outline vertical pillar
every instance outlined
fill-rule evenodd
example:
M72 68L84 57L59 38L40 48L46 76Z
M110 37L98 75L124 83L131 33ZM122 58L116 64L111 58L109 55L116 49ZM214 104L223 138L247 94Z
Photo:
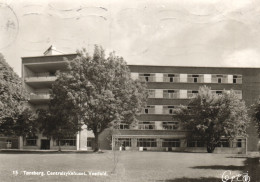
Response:
M180 147L182 148L186 148L186 139L180 139Z
M131 146L132 148L136 148L137 146L137 139L135 138L131 138Z
M157 146L158 148L162 148L162 139L158 138L156 138Z
M87 138L88 136L87 131L87 127L88 126L84 125L83 124L82 129L79 133L79 142L78 147L79 145L79 150L87 150Z
M23 149L23 138L24 137L20 136L18 138L18 149Z
M80 141L79 143L80 134L79 133L81 132L77 132L76 139L76 150L79 150L80 148Z

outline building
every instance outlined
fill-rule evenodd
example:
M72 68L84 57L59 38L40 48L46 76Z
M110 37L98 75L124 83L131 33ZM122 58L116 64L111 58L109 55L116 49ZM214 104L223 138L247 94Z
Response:
M148 84L149 96L147 107L143 109L142 114L139 119L140 121L137 125L133 126L122 124L115 130L108 129L101 133L100 140L100 145L102 149L119 149L120 145L126 150L150 150L173 151L205 151L205 148L200 141L188 141L186 136L187 132L181 129L178 122L172 120L173 111L181 104L186 105L190 99L196 95L200 86L206 85L211 87L213 93L220 94L225 90L234 90L240 99L244 99L248 107L259 97L260 89L260 68L234 68L212 67L197 67L165 66L129 65L133 79L140 79ZM34 110L41 108L46 108L50 99L49 90L56 78L54 73L58 70L66 70L64 57L70 60L78 56L75 54L62 54L53 47L50 47L43 56L22 58L22 76L25 88L30 92L30 98L29 103ZM257 150L258 138L253 124L248 130L249 138L239 138L230 142L223 138L219 146L215 150L216 152L235 153L243 153ZM84 129L72 138L65 139L61 142L63 149L83 150L87 150L91 149L92 141L94 136L92 132ZM20 148L27 149L57 149L57 142L40 135L35 138L20 138Z

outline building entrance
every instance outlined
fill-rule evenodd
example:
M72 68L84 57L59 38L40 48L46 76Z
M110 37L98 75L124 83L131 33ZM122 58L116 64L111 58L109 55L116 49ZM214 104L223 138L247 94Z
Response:
M50 140L46 139L42 139L41 142L41 149L44 150L49 150L50 148Z

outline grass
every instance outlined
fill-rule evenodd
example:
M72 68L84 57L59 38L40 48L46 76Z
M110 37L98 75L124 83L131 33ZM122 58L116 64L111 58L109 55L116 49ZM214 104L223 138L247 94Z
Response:
M147 181L170 182L192 182L207 181L211 182L220 181L224 171L231 170L233 175L239 174L245 170L257 169L252 167L246 168L245 158L233 158L229 155L200 153L184 153L162 152L130 152L126 151L120 152L105 151L105 153L50 153L28 154L14 154L0 153L0 178L2 182L17 181L60 181L64 182L69 181L92 181L96 182L109 181L113 181L117 182L122 181L134 181L143 182ZM70 171L80 173L80 172L88 174L88 172L106 172L108 176L89 176L91 175L79 176L73 175L69 176L47 175L47 171L55 172ZM24 175L22 171L31 171L44 172L46 176ZM20 172L17 176L13 174L13 170ZM260 169L258 164L257 170Z

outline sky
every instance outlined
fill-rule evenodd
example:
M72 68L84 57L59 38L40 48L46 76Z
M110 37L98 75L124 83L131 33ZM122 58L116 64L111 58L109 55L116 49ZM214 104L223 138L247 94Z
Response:
M122 56L128 64L185 66L250 67L260 67L260 1L254 0L135 0L128 1L118 0L58 0L0 0L0 51L5 57L7 61L18 75L21 75L21 57L40 56L52 45L64 53L75 53L76 49L86 48L89 52L93 51L93 45L100 45L108 52L115 51L118 56Z

